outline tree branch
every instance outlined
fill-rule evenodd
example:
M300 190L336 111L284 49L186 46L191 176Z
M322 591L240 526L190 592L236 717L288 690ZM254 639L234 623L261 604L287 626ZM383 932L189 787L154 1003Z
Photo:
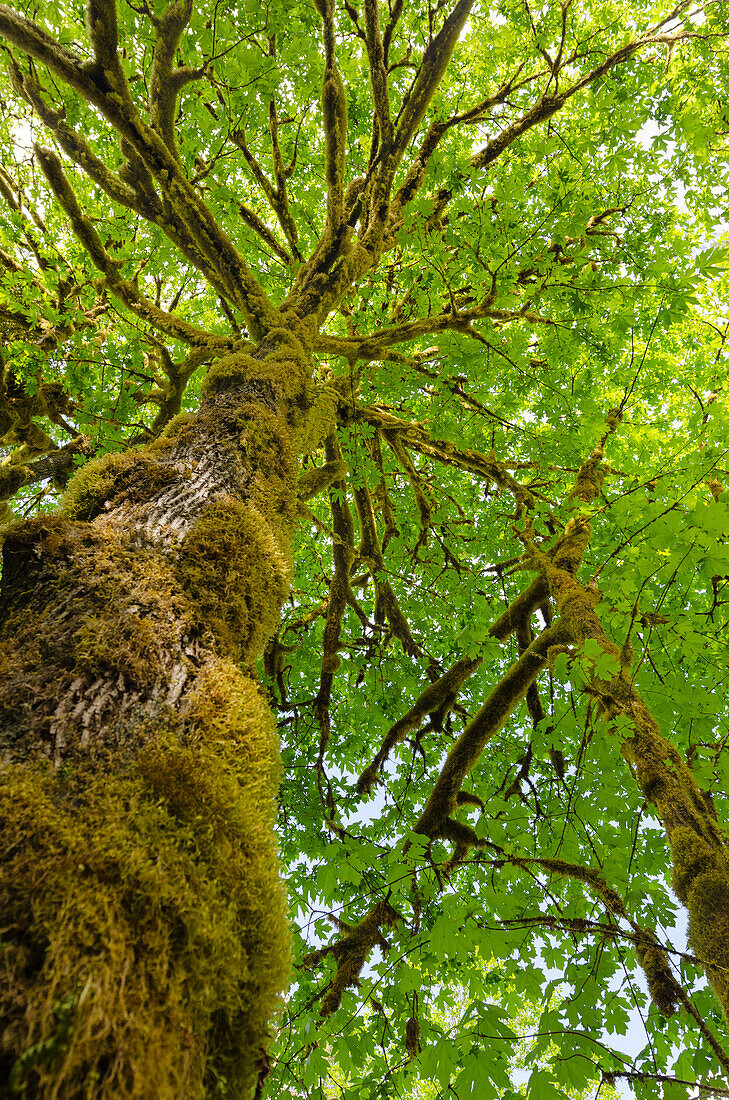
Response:
M45 66L102 113L117 131L123 141L139 158L155 180L168 205L167 217L161 226L175 241L175 233L169 233L171 220L183 228L179 236L194 242L195 252L188 246L186 253L208 279L212 270L232 303L242 310L253 337L258 338L281 324L281 317L249 268L189 180L159 134L142 120L131 101L116 50L116 10L111 0L93 0L89 9L89 27L98 61L90 68L33 23L4 5L0 5L0 36ZM99 59L108 61L110 77L99 68Z
M298 231L290 212L287 192L284 186L274 187L265 174L260 164L248 146L244 132L236 129L231 136L233 140L243 154L252 176L263 192L280 225L295 259L300 260L301 256L298 246ZM285 176L280 183L285 185Z
M388 77L383 43L380 29L378 0L365 0L364 5L367 52L368 56L370 81L372 89L374 109L379 133L379 142L383 155L387 155L393 139L393 125L390 111Z
M320 248L327 264L337 256L342 243L340 233L343 225L344 199L343 187L347 137L347 106L345 89L336 62L333 11L333 0L317 0L317 9L322 17L326 63L322 91L322 113L325 153L325 173L327 184L327 208L324 232Z
M172 154L178 159L175 138L175 107L179 91L188 83L203 76L205 68L193 69L183 66L173 66L174 59L182 34L190 19L193 8L192 0L172 0L160 17L155 19L156 36L149 85L149 110L151 123Z
M106 250L100 237L89 218L83 212L77 197L63 170L60 159L52 150L36 145L34 149L39 164L57 200L69 219L74 233L87 251L94 264L103 274L110 290L137 316L149 323L154 329L190 345L202 345L209 349L230 350L232 345L230 338L216 336L161 309L143 295L134 282L123 278L120 274L120 261L113 259Z
M553 626L546 628L511 667L492 691L485 703L467 726L449 753L425 807L414 828L416 832L432 837L440 836L440 831L458 807L457 799L465 778L476 764L486 744L501 728L525 694L530 685L549 659L549 649L562 645L571 638L570 630L563 622L557 621Z
M442 711L442 719L452 709L462 685L482 665L483 657L462 657L437 680L426 687L408 712L393 725L387 733L373 761L361 775L357 784L357 791L362 794L371 791L391 750L411 732L419 727L426 716ZM518 625L529 618L535 609L542 604L547 594L547 584L540 576L510 604L489 629L488 637L504 642Z

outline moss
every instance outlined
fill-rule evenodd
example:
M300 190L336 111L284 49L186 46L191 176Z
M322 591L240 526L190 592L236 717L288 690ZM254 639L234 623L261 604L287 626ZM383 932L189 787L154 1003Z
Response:
M293 436L289 428L273 413L252 404L244 404L237 410L241 429L241 449L246 453L247 463L254 475L249 492L256 505L270 520L275 520L277 512L290 520L295 515L297 458Z
M281 604L290 584L291 564L284 556L265 517L250 503L243 503L231 497L216 501L206 507L183 542L176 573L193 603L195 615L213 632L223 652L250 663L259 656L276 627Z
M86 521L100 512L105 501L114 495L114 488L118 478L132 467L138 456L133 450L122 453L108 454L90 462L80 469L71 481L64 498L61 513L67 517Z
M102 512L107 502L132 499L137 503L150 499L179 477L179 472L157 456L160 447L143 452L134 449L121 453L108 454L89 463L79 470L69 484L59 514L64 517L80 521L90 520Z
M297 428L297 446L300 454L310 454L319 448L331 431L333 426L336 422L338 409L342 399L342 394L335 382L325 382L316 386L311 397L311 407L306 417L302 419L302 423Z
M681 999L681 988L674 977L667 959L663 951L656 945L650 944L646 945L636 944L636 951L637 959L645 974L648 987L652 1000L661 1013L668 1017L674 1014Z
M122 616L84 615L73 635L72 650L75 668L83 668L97 675L113 674L123 676L127 682L137 687L152 686L159 673L162 655L162 640L154 623L137 615L129 613Z
M707 975L727 1017L729 1017L729 883L727 874L719 869L698 874L689 888L689 938L696 955L705 962Z
M344 161L347 144L347 108L346 93L339 73L335 67L327 70L322 91L322 109L326 146L326 166L328 201L334 226L338 227L343 211L343 195Z
M716 856L707 843L691 827L683 826L673 830L670 839L673 869L673 888L679 900L686 904L693 881L697 876L713 871L716 866Z
M202 384L201 393L203 398L208 398L223 391L246 382L253 376L261 373L263 366L262 361L242 352L235 352L216 361L210 369Z
M673 886L677 895L689 911L689 937L695 953L703 962L710 981L726 1015L729 1016L729 871L725 858L715 847L700 836L690 826L681 826L673 830L670 837L673 867Z
M110 1099L249 1096L265 1056L269 1023L288 975L288 933L274 837L279 761L275 724L257 687L233 662L251 666L273 633L292 570L287 549L296 496L297 425L309 415L303 352L292 336L270 359L270 391L281 409L269 407L266 390L217 398L194 418L178 417L164 437L147 448L90 462L72 481L61 514L16 526L7 540L0 668L0 718L3 758L17 762L2 777L0 900L2 927L0 1079L11 1070L24 1097ZM105 508L107 502L137 504L154 498L180 477L179 462L207 439L223 438L236 471L245 500L222 496L203 507L182 543L164 552L132 540ZM260 362L243 356L249 383ZM60 760L55 771L42 760Z
M173 440L184 430L194 426L195 422L195 418L193 414L187 413L179 413L170 420L165 427L156 441L157 448L161 448L168 445Z
M32 474L28 467L21 465L11 465L5 462L0 468L0 498L7 499L25 485Z
M275 726L255 685L232 666L219 661L200 675L184 726L153 731L136 760L111 777L74 768L55 773L40 766L19 768L6 776L0 820L6 857L0 870L0 892L5 920L2 950L4 1020L0 1058L13 1063L20 1096L58 1098L192 1100L213 1095L220 1082L228 1082L226 1095L241 1097L251 1094L268 1039L268 1024L289 973L289 945L282 889L272 831L278 775L278 747ZM59 1004L72 1024L60 1027Z

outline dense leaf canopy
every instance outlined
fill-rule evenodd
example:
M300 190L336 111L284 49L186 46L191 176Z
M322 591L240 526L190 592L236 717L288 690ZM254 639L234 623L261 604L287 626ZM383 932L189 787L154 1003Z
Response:
M726 223L729 8L723 3L609 0L445 2L375 1L151 2L63 1L0 12L4 61L0 184L1 494L6 521L53 508L75 468L104 453L145 446L182 410L196 409L206 369L228 351L255 344L270 327L270 308L308 318L316 384L338 394L336 424L319 450L303 456L294 586L258 671L279 720L284 765L279 834L295 942L295 977L274 1031L265 1096L609 1098L614 1087L639 1097L729 1096L729 1032L714 992L728 983L693 914L690 940L681 901L688 903L671 814L635 745L634 715L651 715L667 742L661 765L684 783L685 760L710 821L729 818L729 619ZM175 159L172 169L140 153L124 96ZM729 913L714 911L707 919L729 940Z

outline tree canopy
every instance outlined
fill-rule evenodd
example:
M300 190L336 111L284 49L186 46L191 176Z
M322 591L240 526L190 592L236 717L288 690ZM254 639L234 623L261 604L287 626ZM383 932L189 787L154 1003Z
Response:
M57 667L13 618L19 546L29 562L61 549L51 516L81 531L148 505L131 470L161 468L163 449L245 380L246 440L262 515L297 461L293 573L264 571L269 535L252 566L213 544L239 489L212 428L185 458L209 525L180 584L197 611L202 649L235 661L262 686L282 740L277 840L289 901L293 961L265 1039L249 1039L256 1070L211 1061L212 1040L200 1040L200 1083L143 1090L112 1052L82 1087L72 1069L99 948L81 937L68 974L50 977L47 929L13 967L36 969L47 1000L36 1024L20 993L8 993L14 1021L0 1047L1 1096L219 1096L575 1098L729 1096L729 751L729 443L726 244L729 9L723 3L656 0L307 1L92 0L0 9L3 79L0 185L1 497L7 536L4 565L15 702L0 700L10 772L34 753L56 776L55 804L87 804L65 775L64 747L14 749L20 703L33 715L32 691L17 669ZM206 874L224 881L229 838L214 788L173 796L146 764L156 803L219 846ZM68 636L92 669L130 692L142 673L121 664L117 641L72 606ZM176 498L160 480L157 511L124 561L164 543L159 561L175 559ZM195 658L169 672L167 700L188 722ZM178 598L166 573L144 577L158 616ZM12 902L0 919L0 936L15 944L22 921ZM268 426L280 404L297 433L293 444ZM295 337L297 350L276 375L271 348ZM236 539L259 546L243 503ZM42 827L22 826L28 868ZM126 760L122 725L115 726L113 753ZM194 1024L179 1051L199 1049ZM277 598L257 595L246 568ZM270 918L284 960L286 931ZM69 670L68 700L83 698Z

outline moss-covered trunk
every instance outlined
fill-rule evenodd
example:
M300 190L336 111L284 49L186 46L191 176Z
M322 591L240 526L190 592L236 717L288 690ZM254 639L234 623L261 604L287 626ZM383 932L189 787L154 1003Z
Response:
M295 336L280 329L253 354L229 355L210 373L199 413L175 421L164 438L142 450L96 462L76 477L61 513L14 527L5 543L0 636L0 742L3 758L1 903L2 971L0 1096L193 1099L204 1096L248 1096L264 1063L268 1023L289 972L287 925L273 830L279 766L276 726L255 679L254 664L275 627L290 575L289 537L295 512L297 455L311 420L307 357Z

